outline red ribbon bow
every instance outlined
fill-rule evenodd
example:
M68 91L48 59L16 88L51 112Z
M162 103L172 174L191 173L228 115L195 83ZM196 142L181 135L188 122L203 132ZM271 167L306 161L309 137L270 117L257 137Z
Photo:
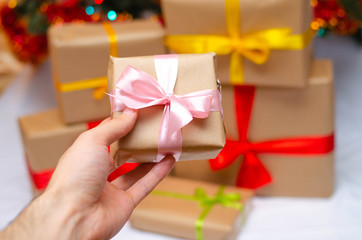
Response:
M236 185L243 188L257 189L272 182L272 177L268 171L257 156L259 153L282 154L311 155L322 154L326 154L334 149L334 135L322 136L309 136L294 138L273 140L261 142L249 142L247 137L252 108L255 94L255 87L249 86L235 86L235 108L237 124L238 128L239 140L236 141L227 139L224 149L220 153L217 158L209 160L210 165L213 170L219 170L227 167L235 161L240 156L244 156L243 161L238 173Z

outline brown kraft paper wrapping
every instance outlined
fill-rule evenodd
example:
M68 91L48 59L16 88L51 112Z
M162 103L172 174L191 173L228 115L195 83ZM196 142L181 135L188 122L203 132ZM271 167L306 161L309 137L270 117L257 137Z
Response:
M173 236L185 239L196 239L196 231L195 222L199 217L203 209L199 201L193 201L167 196L161 196L152 193L142 201L135 209L130 219L131 226L143 230L150 231ZM213 205L210 211L206 216L202 230L203 235L203 239L214 240L227 240L236 239L240 228L246 219L250 206L250 201L253 195L252 191L244 189L232 187L225 187L224 194L235 193L239 194L241 198L239 202L243 204L243 209L242 211L217 204ZM197 188L201 188L205 190L208 196L212 197L215 196L220 187L220 185L191 180L172 177L166 177L154 190L193 196Z
M309 83L307 89L257 88L251 115L248 137L250 142L256 142L277 139L286 139L301 136L327 136L334 132L334 97L332 63L327 60L315 60L309 79ZM271 174L273 179L273 183L257 191L258 195L276 196L323 197L329 197L333 193L334 185L334 152L321 155L269 154L257 154L262 162ZM212 171L207 160L177 163L173 174L177 176L209 181L221 184L235 184L242 157L224 170ZM227 139L238 140L238 133L235 118L233 86L225 86L223 90L223 98L224 116Z
M111 145L111 154L116 158L116 164L121 165L124 161L135 162L151 162L156 158L158 147L158 137L164 106L154 106L140 109L138 113L138 118L134 128L128 135ZM209 117L204 119L199 119L195 118L187 125L182 130L182 152L180 160L203 159L216 157L225 144L225 133L222 116L220 112L210 112ZM180 95L207 89L217 89L217 82L214 65L214 53L207 54L186 54L178 55L178 74L174 91L175 94ZM157 80L154 64L154 56L147 56L145 57L123 58L115 58L111 57L109 64L108 81L109 92L113 89L121 74L128 65L147 73ZM121 114L117 112L114 114Z
M54 80L60 83L68 83L107 76L107 65L110 52L110 41L103 25L99 23L90 23L86 24L66 24L61 27L55 27L51 28L49 33L51 56ZM164 31L160 25L155 21L141 20L122 23L112 23L111 26L116 34L118 53L118 57L127 57L145 55L164 54L166 50L163 44ZM57 91L59 105L63 118L66 123L70 123L92 121L102 119L110 115L109 99L105 96L100 100L96 100L93 96L94 88L74 91L63 92Z
M241 22L241 34L251 33L257 31L275 28L289 28L292 30L291 34L302 34L310 28L310 24L312 20L312 9L308 0L282 0L268 1L240 0ZM225 16L225 1L219 0L201 0L197 1L187 0L162 0L163 14L165 20L167 33L169 35L187 35L191 34L214 35L228 35L227 30ZM243 57L244 84L248 85L265 86L292 87L304 87L306 84L312 60L312 43L310 43L303 50L272 50L268 61L264 64L258 65ZM217 56L217 72L222 84L230 84L229 69L230 55Z
M50 170L55 168L59 159L63 154L72 144L80 134L88 129L87 124L83 123L79 124L66 125L62 122L58 109L54 109L43 112L19 118L19 124L21 132L25 154L27 159L30 170L35 173ZM33 186L35 191L35 186Z

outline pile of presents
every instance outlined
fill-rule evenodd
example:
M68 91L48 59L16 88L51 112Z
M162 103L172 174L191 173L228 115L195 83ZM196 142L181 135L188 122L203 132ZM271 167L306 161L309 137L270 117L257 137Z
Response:
M149 20L140 20L124 23L72 24L52 28L49 32L53 78L59 105L57 109L19 118L30 176L36 194L44 189L61 155L81 133L97 125L99 121L109 116L111 107L107 95L107 68L109 56L118 57L128 57L157 55L171 53L216 53L216 73L221 84L223 117L226 133L226 145L215 158L195 161L178 161L171 174L137 208L131 218L131 224L136 228L167 234L182 238L207 239L234 239L249 209L249 202L253 195L303 197L330 197L334 188L334 96L332 63L328 60L314 59L312 39L314 34L310 27L312 11L309 1L301 0L254 1L244 0L192 1L162 0L162 8L165 25ZM126 173L138 165L129 163L124 165ZM112 67L108 67L108 79L113 73Z

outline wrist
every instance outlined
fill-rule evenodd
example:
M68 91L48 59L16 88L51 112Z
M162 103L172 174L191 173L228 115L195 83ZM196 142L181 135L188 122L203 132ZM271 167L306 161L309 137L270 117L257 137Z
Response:
M73 204L67 204L61 199L51 193L46 192L32 201L27 208L24 209L19 215L0 235L0 239L77 239L77 227L81 221L82 218L73 206Z
M69 201L66 194L57 194L56 192L46 191L39 198L35 199L31 207L31 216L37 215L42 222L44 223L38 222L39 229L44 237L37 239L77 239L77 228L83 218L78 210L75 207L74 203L70 202ZM44 233L44 227L40 227L45 223L47 229Z

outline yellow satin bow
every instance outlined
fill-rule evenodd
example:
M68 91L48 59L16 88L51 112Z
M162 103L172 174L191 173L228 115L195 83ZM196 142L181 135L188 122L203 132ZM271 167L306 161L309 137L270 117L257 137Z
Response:
M197 53L214 52L219 55L226 55L231 54L230 65L230 80L231 84L243 84L244 78L242 58L244 57L257 64L263 64L268 60L271 50L294 50L303 49L313 38L314 32L311 28L304 33L297 35L291 35L291 29L287 28L276 28L252 32L245 34L241 34L241 30L240 21L241 21L239 0L226 0L225 4L226 16L226 22L228 35L171 35L166 37L165 42L166 46L178 53Z
M55 84L58 91L63 92L76 91L86 89L94 89L93 96L96 100L101 100L104 96L104 92L108 91L107 90L107 77L105 77L107 76L101 77L83 80L67 83L60 83L56 80ZM110 55L116 57L118 54L117 37L110 23L109 22L105 22L104 21L103 26L109 38L110 50Z

